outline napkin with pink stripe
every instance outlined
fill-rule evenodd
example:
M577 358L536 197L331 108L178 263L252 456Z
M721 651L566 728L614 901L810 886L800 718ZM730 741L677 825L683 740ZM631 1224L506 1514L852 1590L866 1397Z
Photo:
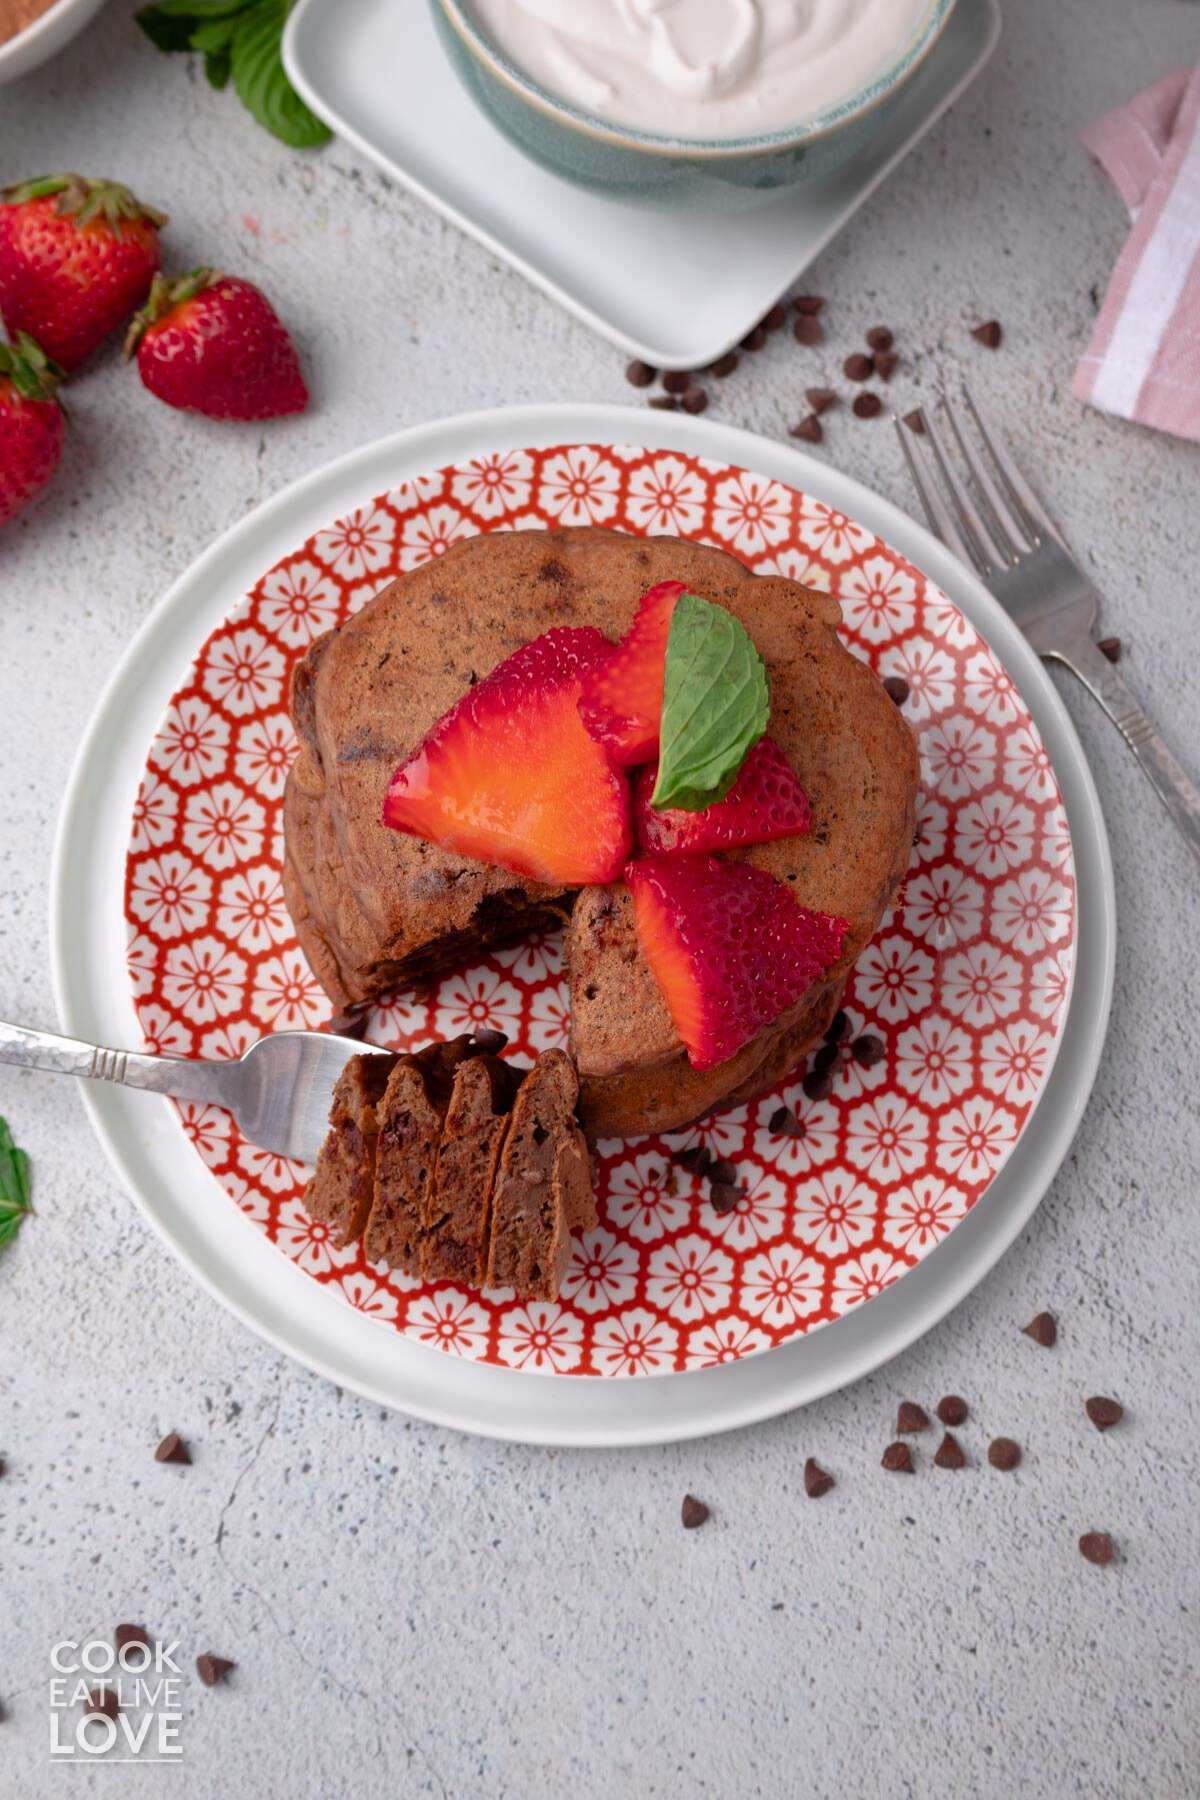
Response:
M1082 399L1108 412L1200 441L1200 69L1176 71L1094 124L1083 135L1083 142L1109 176L1130 210L1134 226L1110 283L1091 343L1077 370L1073 390Z

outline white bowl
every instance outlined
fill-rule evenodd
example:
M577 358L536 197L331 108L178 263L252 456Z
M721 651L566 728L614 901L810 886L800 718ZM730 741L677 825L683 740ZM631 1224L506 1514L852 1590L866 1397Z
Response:
M98 11L104 0L57 0L55 4L24 30L0 46L0 85L22 77L56 54L85 26Z

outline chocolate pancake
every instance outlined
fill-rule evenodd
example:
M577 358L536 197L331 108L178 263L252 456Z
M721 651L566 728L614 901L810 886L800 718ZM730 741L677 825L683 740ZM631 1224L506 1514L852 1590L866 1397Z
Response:
M743 1099L793 1067L819 1032L853 962L874 932L909 862L914 821L918 761L912 733L874 675L839 643L837 602L777 576L756 577L726 553L668 538L634 539L600 529L498 533L465 541L386 588L340 629L315 642L293 679L292 712L301 746L287 789L285 892L299 938L314 972L339 1007L428 979L483 950L568 915L567 970L585 1124L594 1137L674 1128L736 1095ZM746 858L787 882L799 902L850 921L842 957L827 981L720 1068L698 1075L690 1066L636 939L624 884L575 896L463 858L382 826L380 815L390 773L464 690L522 644L556 624L597 625L615 640L626 630L648 585L677 578L740 618L763 656L771 681L771 733L800 774L813 808L811 832L748 849Z
M373 1199L376 1162L379 1106L393 1068L390 1058L366 1054L349 1059L335 1085L330 1114L330 1129L305 1192L304 1205L312 1218L331 1226L331 1241L338 1250L346 1247L362 1234Z
M492 1212L491 1201L499 1158L509 1127L511 1109L523 1072L491 1055L466 1060L457 1068L439 1142L435 1172L421 1232L420 1273L424 1280L450 1280L480 1287L485 1281Z
M572 1060L563 1050L545 1051L520 1085L495 1178L486 1286L512 1288L523 1298L556 1299L569 1256L572 1231L594 1228L597 1218L590 1159L584 1135L576 1120L580 1086Z
M377 1109L378 1130L374 1194L365 1230L364 1253L369 1261L416 1274L419 1269L421 1228L428 1209L436 1168L437 1151L457 1067L476 1053L470 1039L464 1036L397 1060Z

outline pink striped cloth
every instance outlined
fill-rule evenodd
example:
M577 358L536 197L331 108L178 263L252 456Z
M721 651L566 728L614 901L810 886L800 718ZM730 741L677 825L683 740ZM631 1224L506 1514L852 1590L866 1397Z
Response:
M1133 228L1110 283L1089 349L1075 373L1074 391L1082 399L1106 411L1195 440L1200 440L1200 66L1175 72L1095 123L1083 135L1083 142L1116 186L1132 215Z

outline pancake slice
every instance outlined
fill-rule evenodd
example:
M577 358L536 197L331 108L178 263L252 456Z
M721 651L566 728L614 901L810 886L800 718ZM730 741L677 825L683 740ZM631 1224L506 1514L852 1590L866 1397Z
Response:
M491 1223L491 1201L499 1158L509 1127L511 1110L523 1072L489 1054L462 1063L456 1072L439 1144L434 1178L422 1227L419 1269L423 1280L463 1282L476 1288L484 1285Z
M379 1106L394 1066L389 1058L366 1054L349 1059L334 1088L330 1118L330 1130L304 1194L304 1203L310 1217L331 1227L330 1240L336 1249L346 1248L361 1236L372 1206L376 1167Z
M399 1060L391 1073L378 1110L378 1134L373 1202L366 1225L364 1251L368 1261L415 1274L419 1270L421 1226L428 1208L436 1167L437 1152L457 1066L476 1053L469 1037L461 1037Z
M572 1231L590 1229L598 1222L587 1142L578 1124L579 1080L573 1061L563 1050L547 1050L524 1079L516 1100L495 1179L486 1287L511 1287L524 1299L556 1300L569 1257Z

